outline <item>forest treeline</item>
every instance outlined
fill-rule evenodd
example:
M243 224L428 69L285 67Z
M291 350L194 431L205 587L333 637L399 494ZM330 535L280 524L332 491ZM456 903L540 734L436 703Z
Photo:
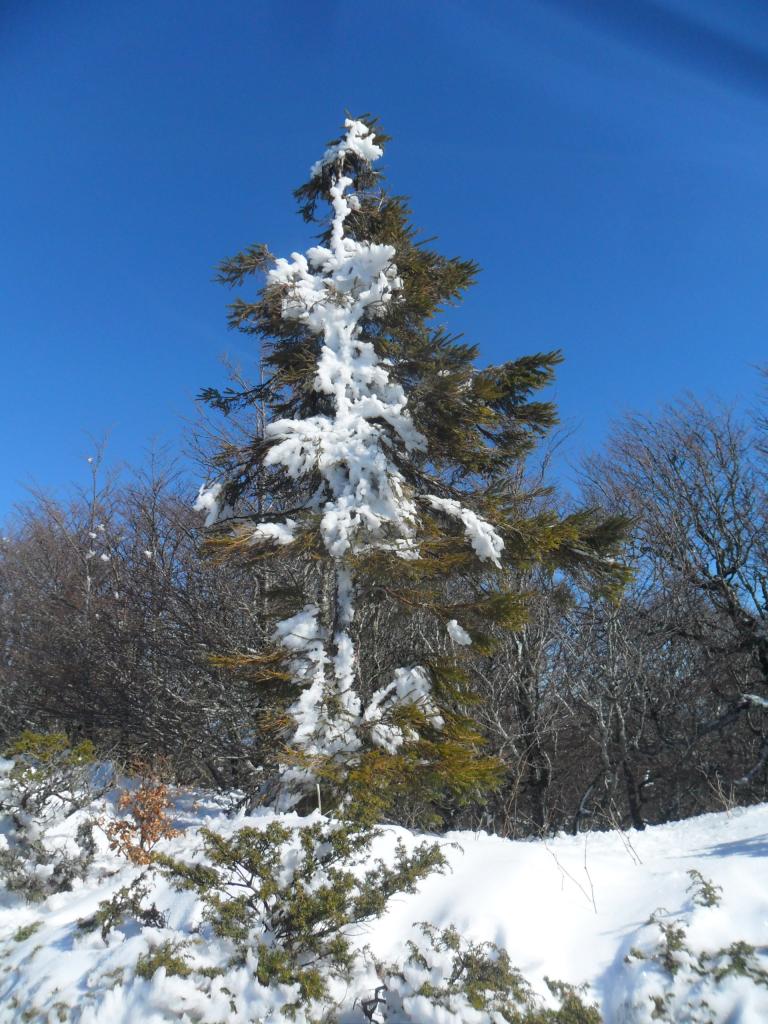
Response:
M618 593L599 594L575 578L538 567L505 575L505 586L528 601L528 621L516 629L495 628L491 652L466 652L475 695L464 709L503 771L495 789L442 809L450 827L487 828L512 838L563 830L639 826L766 799L768 760L768 531L767 430L762 418L687 397L652 418L629 416L615 427L603 453L584 462L582 503L627 518L626 557L633 579ZM211 551L186 478L160 459L138 472L110 476L98 456L91 464L92 485L61 501L35 492L6 524L0 548L0 706L4 742L24 729L57 730L95 742L104 754L124 763L163 761L179 782L240 790L246 803L261 799L269 738L260 725L270 694L242 665L242 653L257 650L275 629L275 616L264 603L278 572L286 580L305 571L301 558L240 564ZM406 649L420 619L397 625L375 603L364 610L367 672ZM563 499L520 478L520 493L533 512ZM414 828L422 824L418 801L389 813ZM454 601L461 602L461 578L452 582Z

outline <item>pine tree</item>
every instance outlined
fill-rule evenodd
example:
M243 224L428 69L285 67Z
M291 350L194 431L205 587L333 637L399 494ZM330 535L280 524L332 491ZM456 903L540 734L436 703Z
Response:
M349 119L295 194L305 221L322 225L317 246L278 260L263 246L251 247L221 265L220 279L232 286L260 273L265 279L256 302L234 301L229 325L262 339L263 380L255 386L223 393L208 388L201 397L225 412L255 404L266 410L266 428L246 445L220 452L221 478L201 489L196 508L208 512L209 548L221 556L251 559L264 579L264 612L274 622L271 645L223 659L264 688L266 710L257 726L274 737L278 806L291 806L320 787L334 800L382 814L394 799L410 800L429 818L447 801L467 799L494 783L498 766L482 754L482 740L471 720L473 652L488 653L490 623L513 629L524 621L525 602L505 585L511 571L543 561L553 570L582 568L611 582L622 574L612 557L622 525L585 511L562 519L550 511L528 515L519 491L520 466L537 442L557 422L554 407L534 396L551 381L561 353L546 352L478 370L478 349L445 331L434 319L472 284L479 269L475 262L443 257L417 238L405 198L387 192L375 167L387 139L372 118ZM371 634L373 622L386 626L386 643Z

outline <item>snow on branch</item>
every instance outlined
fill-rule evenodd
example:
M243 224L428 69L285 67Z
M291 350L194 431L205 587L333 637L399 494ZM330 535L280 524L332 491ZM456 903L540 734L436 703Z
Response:
M466 646L471 645L472 641L470 635L463 628L456 619L452 619L447 624L447 630L450 637L458 644L462 646Z
M344 125L347 130L345 137L338 143L326 149L322 158L314 163L310 171L310 176L315 177L322 173L325 166L336 164L340 164L348 153L352 153L369 163L379 159L383 154L383 149L373 141L375 136L364 122L347 118Z
M289 518L282 523L278 522L274 523L261 523L254 528L251 538L251 543L256 544L267 542L273 542L279 545L286 545L292 543L295 539L296 521Z
M496 566L500 566L500 555L505 546L503 540L490 524L478 516L471 510L465 508L456 500L430 495L426 499L434 509L452 518L459 519L464 526L466 536L479 558L493 562Z
M406 450L424 450L427 444L410 417L403 388L391 380L386 366L378 359L374 346L359 333L362 320L380 317L402 288L393 247L346 237L343 223L359 202L348 190L354 181L339 171L328 191L333 212L329 246L315 245L304 254L294 253L290 259L279 259L267 275L267 287L280 293L283 318L300 322L323 339L313 386L318 393L332 397L334 414L320 414L300 420L279 420L268 425L266 435L274 442L264 460L267 465L281 466L295 479L317 470L325 482L315 502L322 513L321 532L328 553L339 559L353 546L357 532L376 536L385 530L407 540L414 532L416 509L406 493L405 481L389 455L393 442ZM378 158L382 151L363 122L347 122L348 133L343 141L328 151L319 165L339 165L346 151L367 161Z
M206 512L205 527L207 528L216 524L220 519L229 517L233 515L233 510L224 500L222 492L224 486L219 482L211 484L205 484L200 487L197 497L192 507L195 511Z

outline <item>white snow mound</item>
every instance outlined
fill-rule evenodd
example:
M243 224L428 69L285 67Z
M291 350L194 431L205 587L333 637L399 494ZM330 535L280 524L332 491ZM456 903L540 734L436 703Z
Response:
M419 934L414 923L427 921L440 928L452 923L466 940L496 942L546 1000L545 976L589 987L588 995L599 1003L607 1024L655 1024L653 998L665 992L663 973L652 960L629 956L632 949L647 956L659 938L659 928L646 922L662 906L660 921L684 924L691 952L716 951L740 940L754 945L762 970L768 967L765 944L768 918L768 804L625 833L598 833L540 841L512 841L483 833L457 832L443 837L451 871L427 879L416 894L397 897L381 920L353 940L385 961L403 960L405 941ZM76 925L141 871L102 844L85 881L36 905L0 888L0 1022L75 1020L83 1024L158 1024L162 1022L283 1020L278 1008L291 994L261 988L248 966L231 968L203 994L192 978L170 977L161 968L150 981L135 976L136 958L164 941L194 938L203 911L194 894L174 892L160 876L148 876L151 900L168 915L166 928L117 927L104 942L98 932L84 932ZM695 1008L706 1000L712 1021L734 1024L763 1024L768 1018L768 987L736 973L727 974L716 987L696 975L688 954L682 954L672 988L666 985L671 1021L710 1021ZM277 818L289 826L308 821L292 814L228 817L215 800L180 796L176 822L183 834L161 844L163 851L183 860L192 859L199 847L197 832L202 825L228 835L246 825L261 827ZM691 868L723 890L718 906L698 906L689 890ZM392 826L377 843L375 854L391 859L398 838L411 849L422 837ZM48 831L47 841L70 844L85 812L79 812ZM222 950L213 943L204 952L211 966L226 967ZM89 813L112 814L109 803L103 801ZM10 821L0 817L0 841L10 830ZM426 1015L425 1024L439 1024L438 1016ZM72 1016L56 1016L66 1006Z

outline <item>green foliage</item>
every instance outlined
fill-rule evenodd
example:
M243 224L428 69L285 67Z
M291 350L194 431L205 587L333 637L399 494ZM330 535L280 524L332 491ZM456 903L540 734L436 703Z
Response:
M40 843L24 843L23 853L16 844L9 848L0 849L0 879L7 890L21 894L29 902L42 902L49 894L48 884L35 872L38 864L48 865L48 853Z
M11 795L0 803L0 807L13 813L20 810L28 814L42 814L49 800L55 798L71 811L84 806L92 800L93 794L89 780L96 762L96 752L92 743L86 740L73 745L64 733L38 733L24 730L4 751L5 756L15 761L8 777L11 783Z
M378 965L379 972L386 977L387 985L398 995L408 1019L420 1019L419 1003L424 1000L447 1022L457 1024L468 1016L470 1010L482 1015L482 1024L600 1024L601 1018L596 1006L584 1003L581 990L561 982L546 980L550 990L560 1003L558 1008L543 1007L518 969L513 967L506 952L490 942L475 943L464 940L453 925L441 930L422 922L421 929L425 940L408 943L409 954L404 968Z
M282 1010L290 1016L302 1009L309 1014L330 1012L329 979L348 980L359 954L350 945L348 929L379 918L393 895L414 891L421 880L444 867L444 858L436 844L421 844L411 854L398 842L393 864L369 857L372 842L381 832L360 825L322 821L292 829L274 821L262 828L243 827L228 837L209 830L201 830L205 862L184 863L161 855L156 860L178 888L194 891L206 906L206 915L214 935L230 942L233 964L244 965L255 955L257 980L264 986L298 985L298 998Z
M198 980L204 978L211 979L222 976L226 973L222 968L212 967L202 967L190 962L188 951L191 943L187 941L166 940L158 946L154 946L149 952L140 956L137 960L135 970L136 975L146 980L150 980L160 968L164 969L167 976L174 976L185 978L195 975Z
M469 717L443 709L443 726L438 730L419 707L412 705L397 708L392 718L393 723L412 735L412 739L393 752L371 745L344 765L316 758L310 762L298 753L293 754L293 764L311 766L321 781L324 807L331 808L362 825L374 825L395 811L399 821L417 822L420 828L438 828L443 822L446 808L461 806L473 799L478 799L499 784L503 769L497 760L483 754L484 739Z
M19 927L12 937L13 941L20 943L25 941L33 935L41 926L41 921L34 921L27 925Z
M529 988L519 971L511 965L507 953L491 943L465 943L453 925L439 932L433 925L422 923L421 929L432 951L439 953L450 951L453 955L451 971L438 986L431 981L424 981L415 992L427 998L435 1005L450 1010L457 997L465 999L473 1009L501 1015L504 1020L516 1020L518 1006L530 1002ZM416 943L410 941L408 963L430 972L431 962Z
M189 943L168 940L138 958L135 970L136 975L146 980L151 980L158 969L163 968L168 976L188 977L193 971L184 953Z
M719 905L721 900L722 887L715 885L712 881L707 879L697 869L690 869L687 873L691 880L691 882L686 891L692 893L692 899L695 904L702 907L714 907Z
M584 998L586 991L586 986L575 986L546 977L545 981L552 994L560 1000L560 1006L555 1009L546 1008L538 1010L526 1020L525 1024L602 1024L602 1018L597 1007L594 1003L585 1003Z
M660 934L659 942L653 958L673 977L677 974L687 953L685 942L687 932L681 922L674 920L665 922L662 918L663 910L658 910L649 918L649 923L656 925Z
M84 740L73 746L65 733L38 733L29 730L25 730L7 746L4 752L4 756L14 759L22 760L42 767L63 764L69 766L79 766L93 763L96 755L95 747L90 740Z
M749 978L754 983L763 987L768 987L768 972L761 964L758 958L758 951L756 947L743 941L736 941L725 948L712 953L703 953L699 958L699 966L707 972L711 972L713 979L718 983L729 976L740 976ZM765 955L765 947L760 951Z
M140 875L129 884L117 890L110 899L100 902L96 911L90 917L82 919L78 922L78 927L85 932L99 929L105 943L110 932L131 919L142 926L160 928L166 925L166 917L155 904L145 905L150 889L146 882L146 872Z

